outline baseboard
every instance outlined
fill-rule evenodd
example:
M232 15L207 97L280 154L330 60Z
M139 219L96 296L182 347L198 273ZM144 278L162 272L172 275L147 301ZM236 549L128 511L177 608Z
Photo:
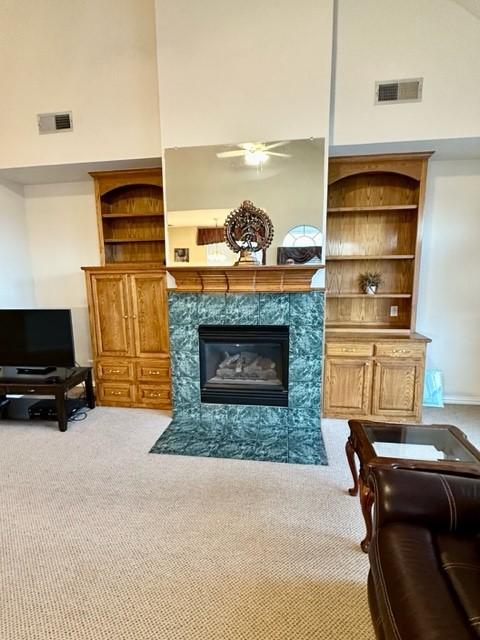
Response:
M480 397L462 396L444 396L444 403L447 404L470 405L480 405Z

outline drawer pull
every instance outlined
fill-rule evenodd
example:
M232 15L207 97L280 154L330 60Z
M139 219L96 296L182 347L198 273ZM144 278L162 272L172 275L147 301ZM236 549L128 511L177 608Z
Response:
M118 396L123 395L121 391L110 391L111 395L114 395Z
M407 349L393 349L392 352L395 353L404 354L409 352L409 350Z
M153 375L160 375L161 373L161 371L157 370L150 370L149 369L148 374Z
M106 372L109 373L121 373L121 370L119 369L107 369Z
M153 398L160 397L161 395L160 393L150 392L148 395L148 397Z
M356 349L354 348L350 348L344 347L343 349L342 347L342 352L347 352L352 353L356 352Z

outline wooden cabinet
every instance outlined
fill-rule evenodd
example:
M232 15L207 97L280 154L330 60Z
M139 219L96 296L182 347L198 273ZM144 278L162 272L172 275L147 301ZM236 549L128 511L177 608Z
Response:
M334 416L338 414L347 414L352 417L363 416L369 412L371 392L371 363L369 359L360 359L328 357L325 363L324 406L325 415Z
M115 406L133 406L169 409L171 405L167 310L166 272L158 267L151 270L138 268L125 269L101 267L85 267L94 360L94 367L99 404Z
M374 361L374 372L371 415L384 418L388 417L396 419L420 419L419 410L422 400L423 360L414 361L407 359L403 361L390 361L383 359Z
M428 339L418 334L414 334L396 339L377 335L357 337L357 341L351 336L345 337L327 334L326 347L323 408L325 417L340 418L360 418L389 421L420 421L424 373L425 350Z
M427 338L415 334L415 329L424 193L429 153L400 154L336 157L329 160L326 254L326 325L327 331L324 394L324 416L343 418L358 417L396 421L421 419L421 409ZM379 272L382 282L375 294L366 294L360 287L359 276L367 272Z
M135 263L157 262L165 265L165 234L162 177L160 168L139 169L96 172L89 174L94 178L98 227L102 264Z

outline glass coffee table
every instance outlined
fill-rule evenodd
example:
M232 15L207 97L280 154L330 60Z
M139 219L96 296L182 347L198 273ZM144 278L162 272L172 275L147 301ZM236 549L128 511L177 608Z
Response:
M372 534L372 510L374 495L368 483L369 468L376 465L397 467L428 471L440 471L480 477L480 453L468 440L465 434L453 425L423 425L395 424L365 421L349 420L350 433L346 445L346 453L350 469L353 477L354 485L349 491L350 496L356 496L359 492L362 512L366 527L366 537L361 543L361 547L364 552L368 551ZM359 473L356 468L355 453L359 460Z

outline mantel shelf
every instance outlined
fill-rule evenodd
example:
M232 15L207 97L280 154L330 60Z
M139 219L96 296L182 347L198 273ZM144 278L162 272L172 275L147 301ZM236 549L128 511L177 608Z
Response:
M280 265L278 266L267 266L195 267L167 267L167 271L175 278L176 286L171 289L178 292L275 292L305 292L313 290L311 283L313 275L320 269L324 269L324 265L296 265L286 266Z
M355 212L382 211L410 210L416 210L419 206L415 204L399 204L397 205L368 205L362 206L340 207L331 207L327 209L327 213Z
M411 260L415 258L415 254L386 254L382 255L331 255L326 257L327 261L354 260Z

